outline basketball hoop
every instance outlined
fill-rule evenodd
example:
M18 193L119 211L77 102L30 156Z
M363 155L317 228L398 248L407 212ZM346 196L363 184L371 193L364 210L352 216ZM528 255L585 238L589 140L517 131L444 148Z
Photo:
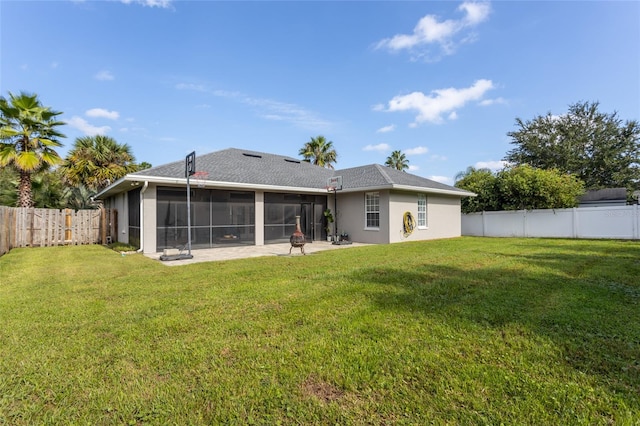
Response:
M194 179L199 189L200 188L204 188L205 186L206 181L208 177L208 172L202 171L197 171L192 175L192 179Z
M330 193L335 191L336 189L336 187L330 186L325 186L325 189Z

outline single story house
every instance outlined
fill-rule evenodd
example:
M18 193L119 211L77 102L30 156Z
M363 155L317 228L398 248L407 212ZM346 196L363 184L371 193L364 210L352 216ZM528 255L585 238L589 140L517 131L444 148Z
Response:
M327 240L327 234L348 234L350 241L380 244L404 241L456 237L461 235L460 198L475 194L428 179L379 165L369 165L339 170L323 168L298 159L266 153L231 148L199 156L196 161L198 176L190 176L191 248L195 249L247 244L254 245L288 242L296 226L296 216L300 216L301 228L308 242ZM103 201L105 208L116 209L118 214L117 240L135 245L147 254L186 245L187 239L187 184L185 161L178 161L127 175L100 192L95 198ZM336 221L330 225L328 233L324 213L329 208ZM332 191L327 184L340 178L343 188Z

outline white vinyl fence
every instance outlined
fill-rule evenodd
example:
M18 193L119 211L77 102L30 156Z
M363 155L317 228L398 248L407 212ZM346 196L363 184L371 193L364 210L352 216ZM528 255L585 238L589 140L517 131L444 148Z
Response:
M598 238L611 239L640 239L640 209L638 205L602 207L587 207L563 209L503 211L462 214L462 235L471 236L502 237L545 237L594 239Z

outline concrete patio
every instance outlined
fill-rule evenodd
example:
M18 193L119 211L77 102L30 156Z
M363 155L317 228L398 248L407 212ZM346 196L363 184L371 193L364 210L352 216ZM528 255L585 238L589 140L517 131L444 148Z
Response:
M202 262L222 261L254 257L273 256L303 256L299 248L293 248L289 255L290 243L283 243L279 244L272 244L260 246L251 245L245 246L223 247L207 249L200 249L190 251L194 258L160 262L168 266L176 266ZM312 243L307 243L304 247L306 255L310 255L317 252L327 250L344 249L365 246L369 244L355 243L340 245L335 245L329 242L315 241ZM163 253L152 253L145 256L159 261L160 257Z

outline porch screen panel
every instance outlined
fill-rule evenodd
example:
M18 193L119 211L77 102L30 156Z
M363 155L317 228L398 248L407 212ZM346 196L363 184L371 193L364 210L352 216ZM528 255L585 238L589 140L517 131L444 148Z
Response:
M245 191L233 191L192 188L191 201L192 249L245 244L255 244L255 196L253 192ZM159 251L165 248L180 247L187 243L186 189L161 187L157 191L157 247Z
M211 222L212 246L226 245L247 244L251 245L255 244L255 197L254 192L236 191L212 190L211 213Z
M300 214L301 195L297 194L279 193L265 193L264 196L265 219L264 217L265 227L265 243L277 243L288 242L291 235L295 230L295 216Z
M186 189L174 188L163 188L159 187L157 191L157 218L157 249L160 250L167 248L182 247L186 245L188 241L187 228L187 216Z
M140 247L140 238L141 234L140 229L140 197L141 189L137 188L128 192L128 228L129 244L139 249Z
M266 244L288 242L291 235L295 230L296 222L295 217L301 214L301 205L304 203L315 206L313 207L322 213L327 205L326 195L321 196L302 194L280 193L264 193L264 235ZM319 214L313 216L312 222L312 226L320 231L314 235L321 236L323 231L323 216ZM307 239L312 238L312 235L306 235ZM308 214L314 214L310 210ZM307 233L313 233L313 231L307 231Z

